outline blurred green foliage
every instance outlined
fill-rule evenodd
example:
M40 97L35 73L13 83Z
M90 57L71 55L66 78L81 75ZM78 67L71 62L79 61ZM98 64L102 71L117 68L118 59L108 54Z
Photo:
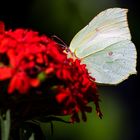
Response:
M69 44L69 43L75 34L82 28L86 25L88 24L88 22L100 12L106 9L112 7L116 7L120 5L118 3L117 5L117 0L35 0L31 7L30 20L35 24L34 26L40 28L38 29L42 31L49 35L53 35L54 34L56 35L65 41Z
M81 121L80 123L68 124L60 122L53 122L54 128L54 132L53 136L51 136L50 125L49 123L45 124L45 123L41 125L44 132L49 140L57 140L55 139L62 140L74 140L78 139L83 140L92 140L90 139L99 140L124 140L124 133L131 131L131 127L130 129L125 125L127 116L127 109L125 109L125 105L117 96L118 93L115 93L115 91L109 91L111 90L105 88L104 90L99 90L101 97L100 97L102 101L100 102L102 111L104 115L102 120L97 115L94 109L95 106L91 103L90 104L92 107L93 105L93 113L90 113L86 116L88 116L87 122L85 122ZM70 118L68 117L63 117L63 119L67 120ZM125 137L125 138L130 135L128 133Z

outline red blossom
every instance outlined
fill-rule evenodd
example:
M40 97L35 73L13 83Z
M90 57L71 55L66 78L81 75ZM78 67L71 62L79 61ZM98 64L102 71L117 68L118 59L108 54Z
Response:
M98 100L99 102L95 80L94 78L90 77L86 69L85 65L80 63L78 59L74 60L66 57L68 56L63 52L64 50L54 41L45 36L46 35L39 36L38 33L30 30L16 29L17 30L12 30L0 32L0 79L1 83L4 81L8 81L6 85L8 94L12 94L16 93L29 95L30 94L41 94L47 97L47 106L47 111L57 115L71 115L72 122L76 121L80 121L79 112L83 113L82 114L82 119L86 122L86 112L91 112L92 108L87 104L92 101L95 103L97 112L101 118L101 113L99 107Z
M27 92L28 88L29 90L30 85L28 77L26 74L27 73L21 72L19 72L15 74L11 80L9 85L8 92L9 94L13 93L13 92L16 88L20 93L24 93Z
M10 67L4 66L6 67L0 66L0 74L1 72L0 76L0 80L4 80L11 77L12 75L12 69Z

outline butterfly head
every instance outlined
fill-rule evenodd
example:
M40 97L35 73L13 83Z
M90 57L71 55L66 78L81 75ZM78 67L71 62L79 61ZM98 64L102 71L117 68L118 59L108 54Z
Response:
M67 57L68 59L71 58L75 61L77 58L75 54L74 54L67 46L63 52L67 54Z

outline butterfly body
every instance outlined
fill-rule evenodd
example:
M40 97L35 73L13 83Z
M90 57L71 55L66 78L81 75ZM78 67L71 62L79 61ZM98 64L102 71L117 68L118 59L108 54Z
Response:
M97 83L112 84L117 84L124 80L124 79L128 78L129 75L137 73L136 72L136 50L135 46L132 42L127 20L127 9L117 8L110 8L98 14L89 24L76 34L74 38L72 40L69 48L71 52L72 56L68 56L73 58L73 56L81 60L81 63L86 64L87 69L89 73L92 77L95 77Z

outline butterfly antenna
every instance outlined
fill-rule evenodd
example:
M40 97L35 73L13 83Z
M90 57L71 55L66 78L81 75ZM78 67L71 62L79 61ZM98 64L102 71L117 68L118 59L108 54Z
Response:
M59 42L58 44L66 49L68 49L68 47L66 43L61 39L57 36L55 35L53 35L52 38L56 38L57 40L61 42L61 45Z

